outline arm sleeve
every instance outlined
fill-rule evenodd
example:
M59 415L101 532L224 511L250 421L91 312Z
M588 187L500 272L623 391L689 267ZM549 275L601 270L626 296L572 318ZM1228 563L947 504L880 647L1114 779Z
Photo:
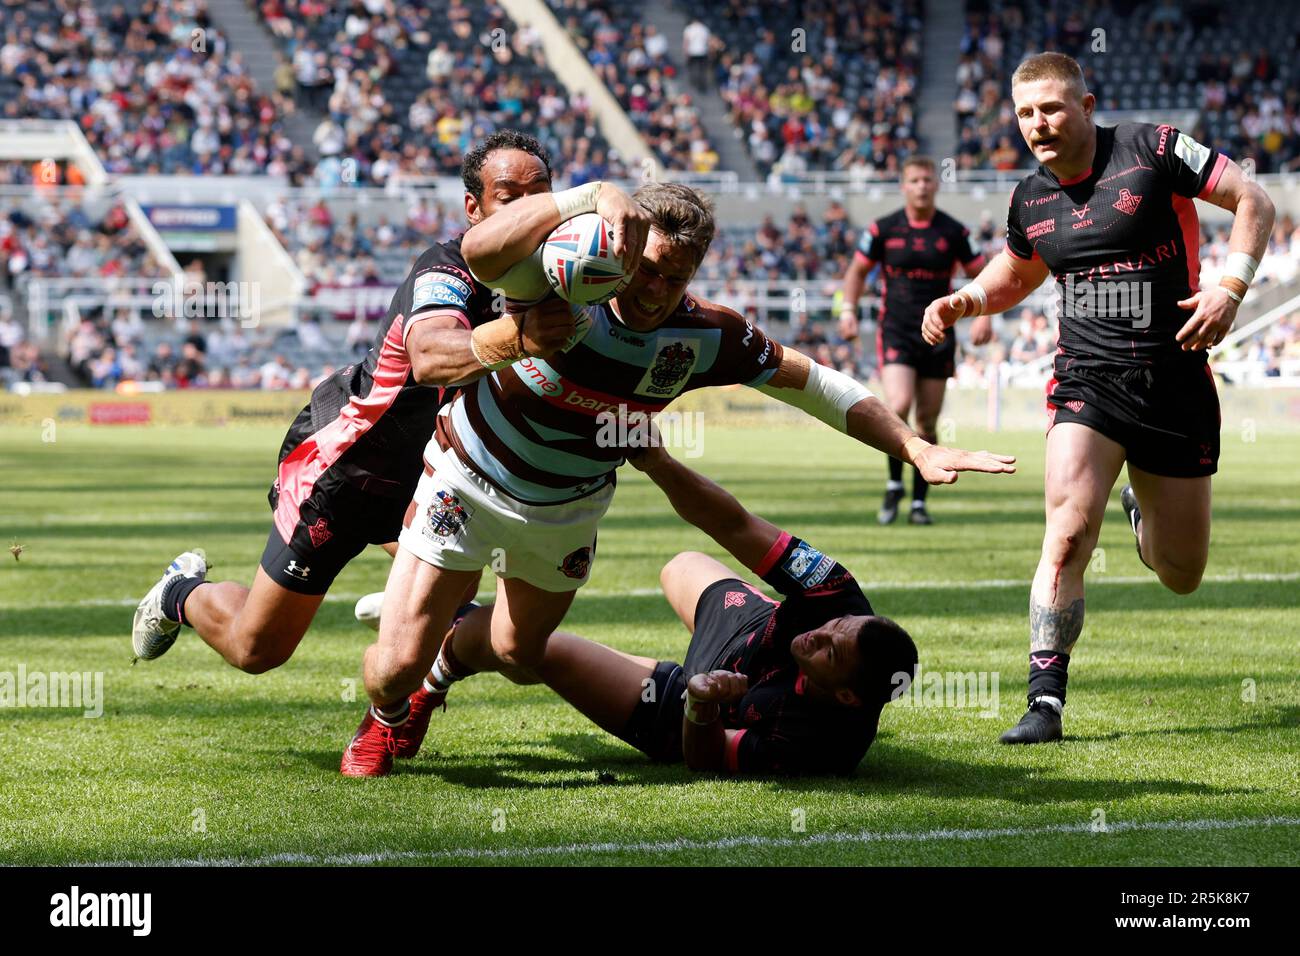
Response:
M1173 192L1184 197L1204 197L1213 191L1227 163L1227 157L1216 149L1199 143L1187 134L1167 125L1157 126L1143 125L1137 136L1138 147L1157 170L1170 182Z
M1035 252L1026 235L1020 220L1020 186L1012 194L1008 211L1006 241L1006 248L1009 253L1019 259L1028 260L1034 258Z
M855 253L856 257L875 263L883 262L884 250L883 240L877 222L872 222L861 234Z
M483 309L473 307L480 304L483 287L473 279L468 270L449 263L424 259L416 264L413 272L409 303L402 303L404 312L407 316L404 328L407 329L418 320L436 314L455 314L466 328L471 328L474 323L471 317L476 313L483 313Z
M721 318L721 339L715 374L709 384L720 385L744 384L756 387L767 382L782 364L783 348L750 321L729 309L718 307Z
M838 579L850 573L843 566L804 541L785 532L781 533L757 567L752 568L764 581L780 593L787 596L798 594L817 587L829 579Z

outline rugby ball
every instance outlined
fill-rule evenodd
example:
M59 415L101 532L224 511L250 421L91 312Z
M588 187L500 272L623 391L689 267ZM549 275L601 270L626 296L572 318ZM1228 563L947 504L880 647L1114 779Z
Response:
M586 305L606 302L623 289L631 278L624 273L621 257L614 256L612 249L614 238L613 227L597 213L585 213L562 223L545 241L540 248L543 271L552 290L563 299L572 303Z

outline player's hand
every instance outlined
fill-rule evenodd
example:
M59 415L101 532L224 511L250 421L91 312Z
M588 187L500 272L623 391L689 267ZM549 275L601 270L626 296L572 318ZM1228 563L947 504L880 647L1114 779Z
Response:
M687 687L690 697L699 702L724 703L732 702L742 698L748 690L748 677L744 674L723 670L715 670L707 673L696 674L689 681Z
M664 446L662 436L653 418L647 414L648 444L640 444L624 447L622 451L628 463L636 469L644 473L648 473L672 461L671 456ZM644 435L641 423L629 420L629 433L635 423L639 438ZM639 413L629 413L629 416Z
M975 318L970 327L970 343L974 346L982 346L993 340L993 333L992 316L985 314Z
M953 296L943 296L931 302L925 309L922 324L922 335L926 342L932 346L938 345L946 337L946 329L952 326L962 315L961 308L953 303Z
M522 317L520 329L522 343L528 355L534 357L547 358L563 348L575 331L576 326L570 303L556 296L550 296L541 302L529 307Z
M1202 350L1219 344L1231 330L1235 320L1239 304L1229 296L1226 289L1216 287L1211 289L1198 291L1189 298L1176 303L1181 308L1194 310L1193 314L1176 335L1176 339L1181 345L1183 350Z
M613 228L614 236L611 252L622 259L624 275L633 275L639 267L644 247L649 235L651 219L648 213L627 194L606 180L601 185L597 198L597 211Z
M914 457L913 464L929 484L950 484L957 480L959 472L967 471L1000 474L1015 474L1016 457L984 451L973 452L936 445L929 445Z
M838 324L840 337L846 340L853 340L857 338L859 334L859 320L856 314L856 310L846 308L840 312Z

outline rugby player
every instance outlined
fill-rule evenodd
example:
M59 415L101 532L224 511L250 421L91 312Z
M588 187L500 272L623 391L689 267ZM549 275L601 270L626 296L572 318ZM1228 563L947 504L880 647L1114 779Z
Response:
M318 386L291 426L280 449L278 475L268 495L275 519L251 589L233 581L208 582L205 555L197 550L180 554L136 608L132 646L138 659L154 659L168 650L186 624L230 664L249 673L262 673L285 662L293 654L338 572L370 543L394 553L403 518L422 471L422 453L431 436L438 409L455 392L453 387L487 373L469 350L470 330L489 322L510 323L522 348L535 355L548 354L568 339L571 321L553 322L540 313L504 316L496 293L473 277L461 252L462 236L424 250L396 293L375 342L364 361L342 369ZM522 197L551 191L551 163L546 150L532 137L509 129L493 133L464 157L465 215L472 227ZM625 231L643 237L649 219L624 193L610 186L601 193L598 209L617 229L616 249ZM467 578L462 590L472 598L478 582Z
M922 340L921 323L924 308L934 297L951 293L951 278L960 265L965 276L974 277L985 264L984 256L971 248L968 228L936 208L935 197L939 187L934 161L924 156L913 156L904 161L899 184L904 197L904 207L879 219L864 230L844 279L840 321L840 335L849 340L858 336L858 303L868 276L881 265L879 318L877 328L877 357L886 404L905 422L915 410L915 428L924 439L933 443L948 381L955 371L955 341L949 338L933 346ZM902 460L892 456L887 459L888 481L877 521L884 526L895 521L904 492ZM924 525L933 523L925 506L929 485L914 467L909 523ZM991 316L981 316L970 328L971 343L980 346L992 338Z
M696 552L679 553L663 567L660 577L666 599L692 636L683 663L632 656L566 632L551 635L535 675L602 728L659 761L682 761L693 770L739 773L853 773L874 739L883 706L907 690L917 663L917 650L908 634L893 621L877 616L851 573L832 558L749 512L726 490L678 462L657 445L628 460L662 488L680 517L706 532L741 563L786 598L777 603L715 558Z
M1007 744L1060 740L1070 657L1084 622L1084 572L1095 547L1110 492L1125 462L1129 473L1120 500L1136 539L1139 558L1173 592L1186 595L1198 588L1207 562L1211 521L1211 477L1218 468L1220 418L1218 397L1205 352L1226 336L1266 247L1275 212L1267 194L1227 157L1167 125L1132 123L1100 128L1093 121L1095 102L1075 61L1060 53L1044 53L1025 59L1012 76L1012 93L1022 135L1040 164L1011 194L1006 248L969 285L928 305L923 323L927 342L938 343L952 323L965 316L1001 312L1021 301L1053 273L1061 292L1059 346L1047 395L1046 530L1030 597L1029 710L1001 739ZM1227 269L1217 288L1199 289L1199 229L1193 196L1234 212Z
M619 417L659 411L684 391L712 385L747 384L808 412L866 444L915 463L929 482L951 483L960 471L1012 472L1012 457L942 448L921 438L857 382L775 342L733 311L690 295L686 290L714 235L709 201L683 185L648 183L633 195L653 225L625 289L610 303L583 308L552 298L529 310L570 320L571 343L546 360L524 353L511 329L484 325L471 335L472 359L491 371L442 410L384 594L378 641L366 651L364 673L371 706L343 756L340 772L357 777L390 773L393 758L416 753L431 712L460 673L475 671L525 672L536 665L594 562L597 523L608 507L626 444L617 437ZM595 182L552 196L527 196L466 232L462 249L473 274L489 284L530 257L561 221L592 210L606 186ZM463 590L489 564L500 578L492 615L473 614L457 629L454 652L438 655Z

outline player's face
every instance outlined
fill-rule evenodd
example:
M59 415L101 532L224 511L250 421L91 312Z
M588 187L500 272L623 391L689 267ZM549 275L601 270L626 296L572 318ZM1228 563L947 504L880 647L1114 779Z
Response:
M914 209L928 209L933 208L939 185L932 169L922 166L909 166L904 171L901 186L907 204Z
M545 166L539 158L523 150L509 149L497 149L488 155L481 169L483 192L481 202L468 193L464 196L467 219L472 226L520 197L552 191Z
M1070 169L1078 165L1087 165L1095 99L1089 92L1080 99L1065 81L1048 78L1014 85L1012 93L1021 134L1036 160L1054 170L1058 168Z
M694 251L687 247L666 243L659 232L652 228L645 246L640 266L625 289L616 296L615 304L618 317L631 330L642 332L651 331L661 325L678 306L698 266Z
M812 684L835 697L841 703L852 705L859 702L851 688L859 663L858 633L869 618L861 614L833 619L815 630L797 636L791 643L791 653L800 669Z

